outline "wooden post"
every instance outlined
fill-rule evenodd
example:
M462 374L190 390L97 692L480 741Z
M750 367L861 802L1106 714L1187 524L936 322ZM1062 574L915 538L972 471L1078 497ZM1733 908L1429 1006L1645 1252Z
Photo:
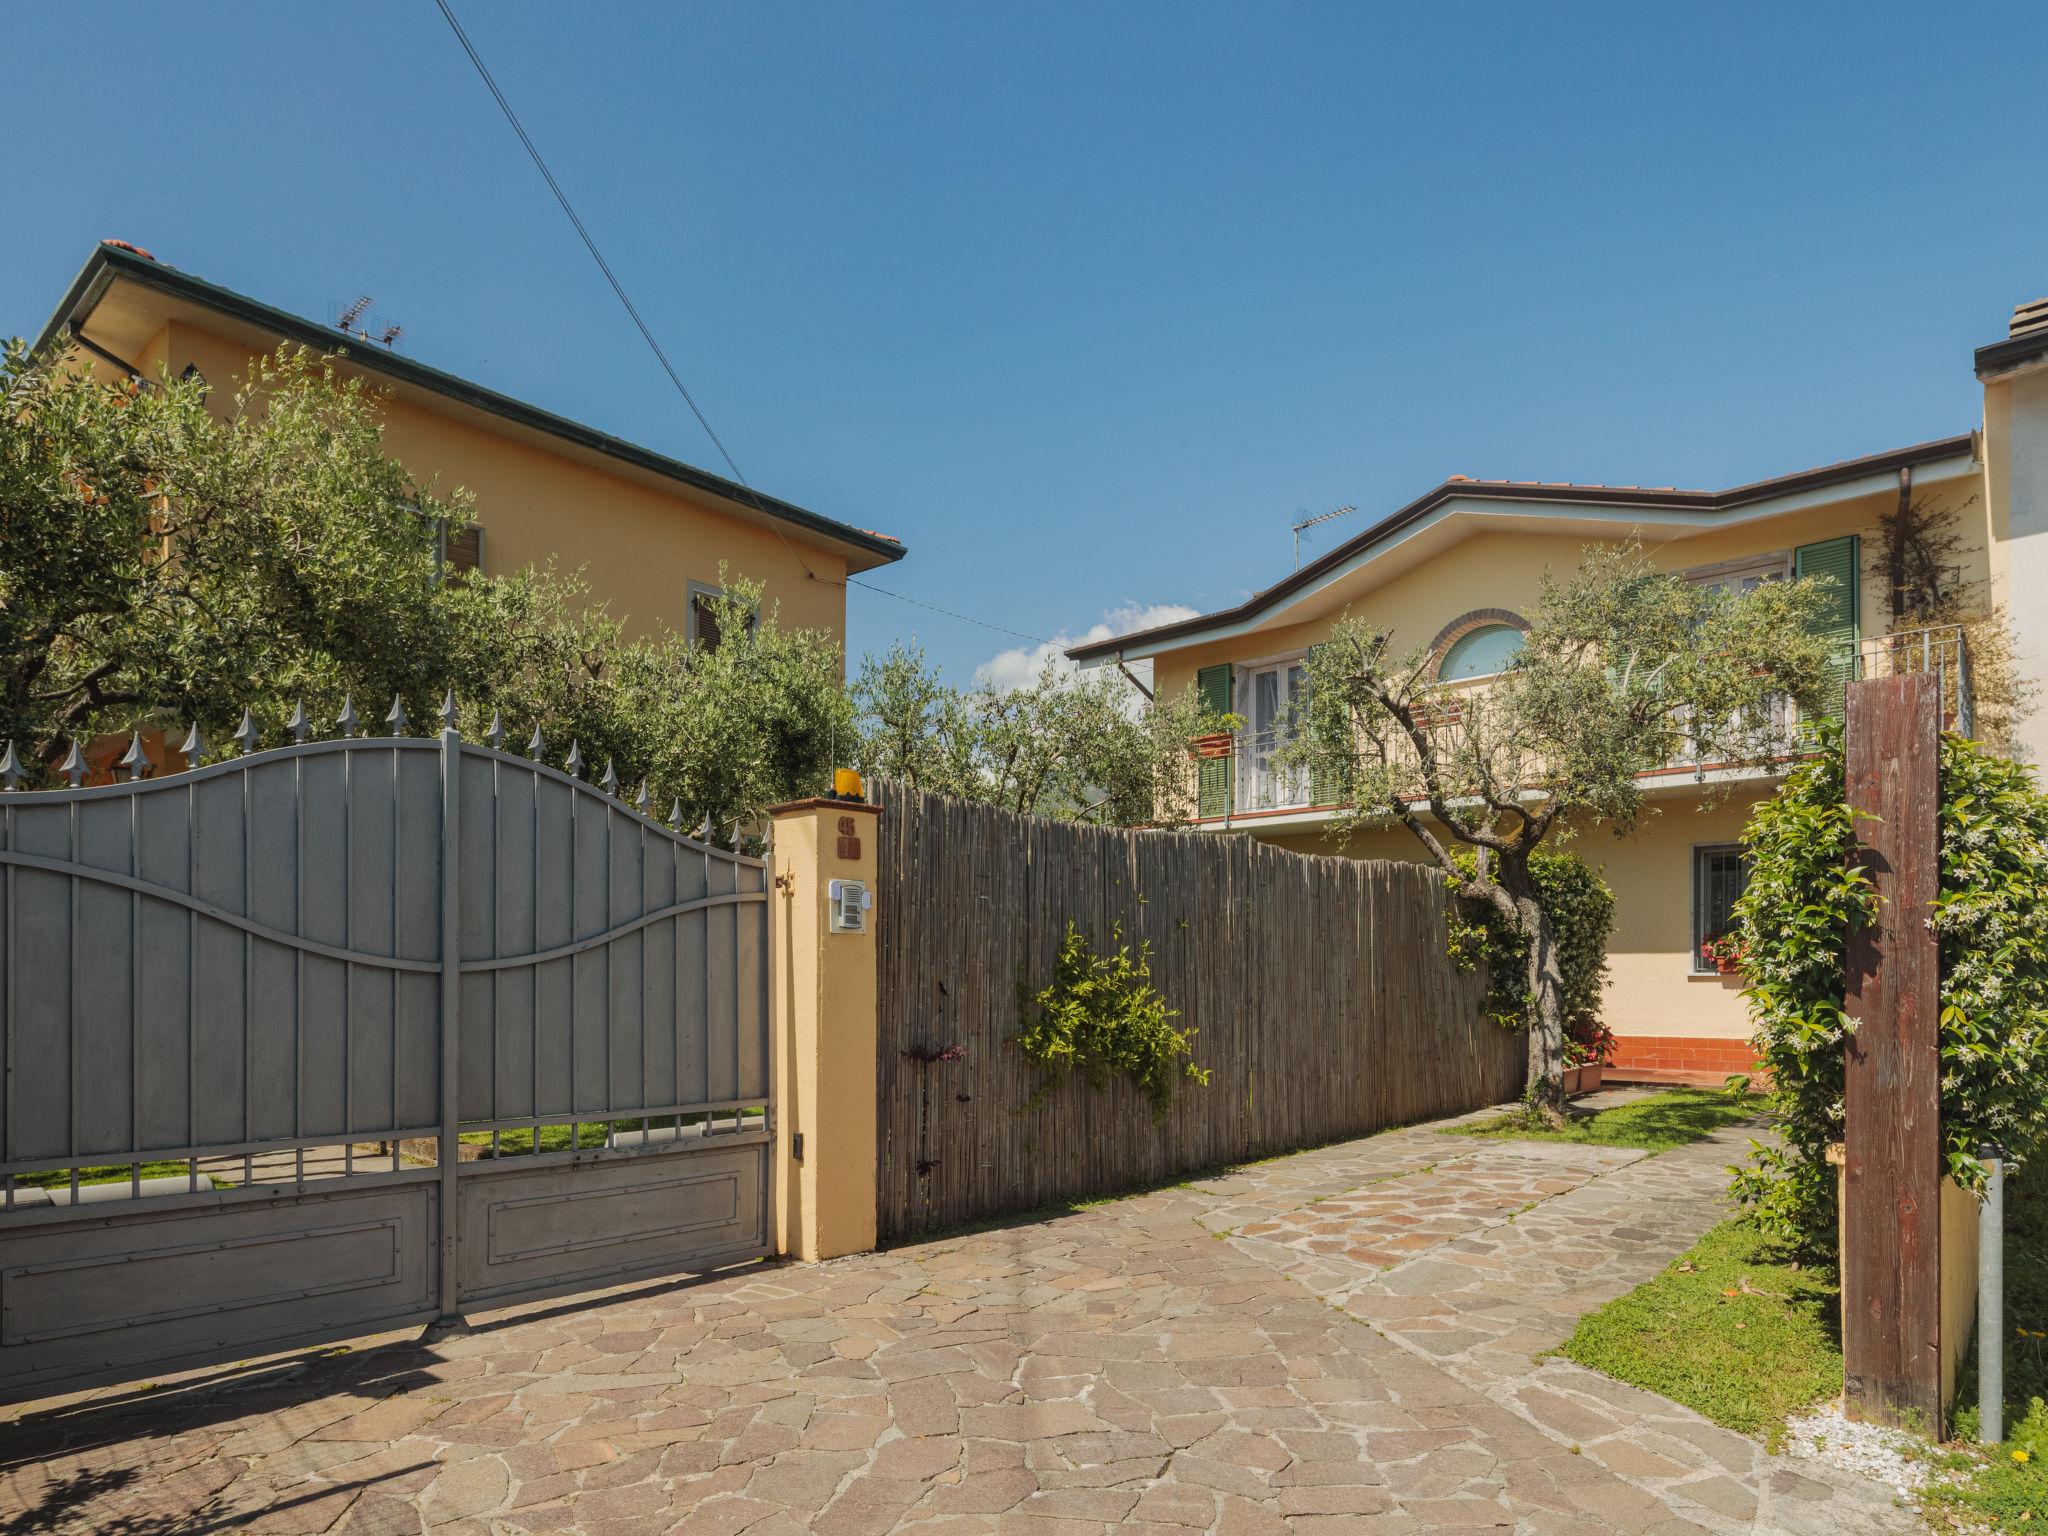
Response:
M1943 1170L1939 1109L1939 946L1927 922L1938 889L1939 701L1935 677L1910 674L1849 684L1845 720L1846 802L1859 816L1854 841L1883 903L1876 923L1848 938L1845 1010L1857 1026L1845 1049L1845 1171L1842 1189L1842 1326L1845 1361L1845 1414L1851 1418L1938 1434L1942 1421L1941 1308L1941 1185Z

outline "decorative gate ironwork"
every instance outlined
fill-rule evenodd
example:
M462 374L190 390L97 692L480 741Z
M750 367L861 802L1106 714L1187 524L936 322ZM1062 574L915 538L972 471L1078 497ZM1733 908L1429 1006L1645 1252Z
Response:
M0 794L0 1398L63 1390L451 1315L459 1309L758 1257L770 1248L767 1150L772 1126L767 864L686 836L618 798L609 768L600 787L538 761L462 740L452 727L436 738L348 736L234 757L175 774L104 786L75 787ZM0 788L14 790L21 774L11 746L0 763Z

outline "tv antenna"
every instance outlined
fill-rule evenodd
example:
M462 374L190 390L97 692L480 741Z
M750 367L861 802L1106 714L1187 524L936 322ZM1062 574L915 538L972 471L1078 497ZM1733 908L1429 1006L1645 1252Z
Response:
M1294 564L1296 569L1300 569L1300 538L1303 531L1325 522L1344 516L1354 514L1357 510L1354 505L1346 504L1328 512L1307 518L1292 525L1294 544Z
M404 328L371 311L373 300L369 295L360 295L345 305L329 305L332 324L340 331L362 341L378 343L392 349L404 335Z

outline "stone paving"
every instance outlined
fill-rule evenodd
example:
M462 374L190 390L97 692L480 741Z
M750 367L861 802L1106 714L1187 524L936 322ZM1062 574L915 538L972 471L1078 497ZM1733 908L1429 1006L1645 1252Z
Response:
M1904 1532L1920 1527L1876 1485L1780 1459L1670 1403L1555 1359L1539 1360L1584 1311L1646 1279L1710 1224L1739 1133L1653 1158L1607 1149L1441 1136L1426 1126L1328 1148L1079 1213L810 1267L759 1266L711 1279L498 1313L444 1338L405 1338L13 1409L0 1440L0 1532L205 1533L468 1536L863 1533L1282 1533L1491 1530L1527 1533Z

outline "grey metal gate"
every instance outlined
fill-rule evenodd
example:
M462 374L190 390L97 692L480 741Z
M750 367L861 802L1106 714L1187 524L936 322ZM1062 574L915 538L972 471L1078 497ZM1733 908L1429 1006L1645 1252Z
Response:
M460 1309L761 1256L771 1246L767 1151L772 1129L767 863L694 841L602 788L538 762L445 731L437 738L348 736L260 752L156 778L0 796L0 1398L33 1395L431 1319ZM18 777L9 748L0 788Z

